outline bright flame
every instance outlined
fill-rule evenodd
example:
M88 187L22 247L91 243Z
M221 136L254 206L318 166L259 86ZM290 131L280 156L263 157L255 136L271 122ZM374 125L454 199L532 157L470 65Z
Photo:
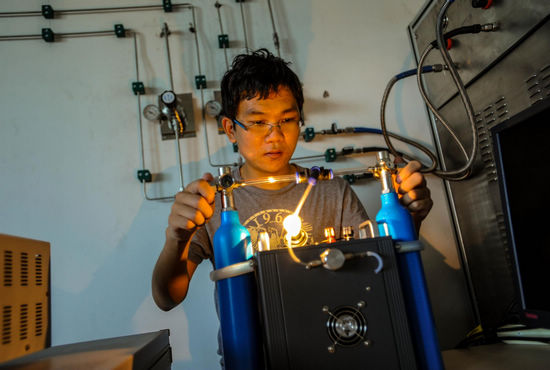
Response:
M276 180L272 177L268 177L269 184L270 183L274 183Z
M301 221L299 216L293 213L285 218L283 221L283 226L287 233L290 237L294 237L298 235L300 233L301 227Z

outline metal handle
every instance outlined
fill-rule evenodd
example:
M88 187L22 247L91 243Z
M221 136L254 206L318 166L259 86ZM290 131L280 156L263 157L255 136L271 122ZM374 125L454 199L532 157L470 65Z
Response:
M423 250L424 248L423 244L418 240L413 240L415 241L402 241L395 244L395 248L397 253L404 253Z
M369 237L366 233L366 227L368 226L370 233L370 238L372 238L376 235L374 235L374 230L373 225L371 220L367 220L365 221L359 225L359 238L361 239L365 239Z
M255 263L253 259L246 261L227 266L213 271L210 274L210 279L215 282L219 280L225 279L242 275L249 273L254 271Z

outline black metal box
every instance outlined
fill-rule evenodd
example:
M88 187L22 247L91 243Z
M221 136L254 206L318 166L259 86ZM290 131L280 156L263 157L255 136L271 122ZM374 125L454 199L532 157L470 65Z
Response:
M380 262L374 257L353 258L346 261L342 268L332 271L321 266L309 269L293 261L286 249L259 252L257 256L257 272L267 358L268 369L304 369L308 368L323 369L416 369L416 364L406 316L403 297L397 269L393 243L389 237L346 241L294 249L296 255L304 262L318 260L321 253L329 248L336 248L346 253L374 252L383 260L383 269L378 273L374 273Z

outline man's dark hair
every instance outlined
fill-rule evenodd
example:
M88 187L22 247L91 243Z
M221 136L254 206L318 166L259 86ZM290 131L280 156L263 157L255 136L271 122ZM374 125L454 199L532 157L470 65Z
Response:
M280 58L275 56L266 49L260 49L249 54L243 54L236 56L232 64L232 68L227 71L224 76L221 83L221 90L223 114L229 118L235 119L239 104L244 99L251 99L258 95L262 99L266 99L272 91L278 91L280 85L289 88L296 100L301 115L304 100L301 82L297 76L288 66L289 63Z

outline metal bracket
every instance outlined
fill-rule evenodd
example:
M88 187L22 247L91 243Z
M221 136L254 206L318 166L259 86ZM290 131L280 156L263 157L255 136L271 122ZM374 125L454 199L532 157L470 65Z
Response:
M42 5L41 12L44 18L47 19L53 19L54 17L54 11L51 5Z
M326 150L324 155L325 157L325 161L327 162L331 162L335 161L337 156L336 151L334 148L330 148Z
M313 127L309 127L307 128L306 128L304 133L303 135L304 139L306 142L310 142L314 139L315 135L315 132Z
M137 173L137 177L140 182L152 182L152 176L151 172L147 169L142 169L144 170L138 170Z
M117 38L122 38L126 37L126 31L123 25L124 24L115 24L114 27L114 31Z
M51 28L42 28L42 39L46 42L54 42L55 39L55 35Z
M358 177L354 174L348 174L343 176L343 178L350 184L354 184L356 182L357 178Z
M143 82L138 81L132 83L132 88L134 95L141 95L145 94L145 90Z
M230 278L246 274L254 271L255 261L251 259L251 260L246 261L227 266L220 269L215 270L210 273L210 279L215 282L219 280Z
M172 0L163 0L162 2L163 8L165 12L171 12L173 11L173 7L171 1Z
M414 240L416 241L404 241L398 242L395 244L395 248L397 253L403 253L419 251L423 250L424 248L423 244L418 240Z
M196 75L195 78L195 83L196 89L200 90L201 88L206 89L207 87L206 75Z
M218 35L218 41L219 47L220 49L229 48L229 39L227 34L222 34Z

